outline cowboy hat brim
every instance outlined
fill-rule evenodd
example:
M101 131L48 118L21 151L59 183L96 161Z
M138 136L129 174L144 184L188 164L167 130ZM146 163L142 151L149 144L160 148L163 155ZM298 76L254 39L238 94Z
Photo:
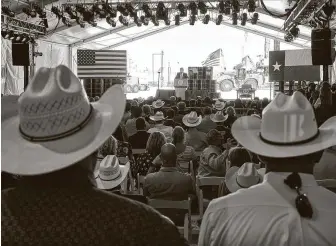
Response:
M119 124L123 116L126 99L122 89L119 85L115 85L105 92L99 101L92 103L93 111L90 121L79 131L69 136L57 140L42 142L31 142L25 139L20 135L19 128L19 119L18 115L3 120L1 125L2 137L2 143L1 147L2 157L2 171L20 175L35 175L49 173L65 168L82 160L97 150L108 138L113 132Z
M212 121L217 123L218 122L223 122L227 120L228 116L229 115L225 115L223 119L221 120L215 119L215 114L211 114L213 115L210 115L210 118Z
M155 121L162 121L166 119L166 117L159 118L155 118L155 116L150 116L150 118L149 116L150 120Z
M116 179L107 181L108 180L102 180L99 176L99 169L95 171L94 177L96 178L93 180L93 185L99 189L107 190L112 189L116 187L122 183L125 179L126 178L130 168L130 166L129 161L128 163L124 165L120 165L120 174Z
M155 102L152 103L152 106L155 108L160 108L164 106L165 104L164 100L163 102L162 100L162 105L161 106L157 106Z
M311 141L302 144L288 145L276 145L264 142L260 137L261 125L261 120L256 117L244 116L237 119L233 124L231 130L233 137L244 147L254 153L260 155L268 157L281 158L300 156L305 155L323 150L335 145L336 145L336 117L329 118L325 123L320 126L319 131L319 135Z
M239 168L240 167L234 166L227 171L225 178L225 184L228 190L233 193L241 189L247 189L238 185L240 184L237 183L237 176ZM263 175L259 172L259 168L258 170L258 174L259 178L258 182L255 183L250 185L249 187L256 185L261 183L263 179Z
M198 120L194 123L191 123L187 121L188 115L185 115L182 119L184 125L186 125L188 127L195 127L201 124L202 120L202 117L200 116L198 116Z

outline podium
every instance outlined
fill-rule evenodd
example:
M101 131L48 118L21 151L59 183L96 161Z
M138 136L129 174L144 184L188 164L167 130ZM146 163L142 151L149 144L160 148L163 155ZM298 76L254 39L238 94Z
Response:
M182 78L178 78L174 80L174 84L176 97L180 97L183 100L185 100L185 93L188 86L188 79L186 78L180 79Z

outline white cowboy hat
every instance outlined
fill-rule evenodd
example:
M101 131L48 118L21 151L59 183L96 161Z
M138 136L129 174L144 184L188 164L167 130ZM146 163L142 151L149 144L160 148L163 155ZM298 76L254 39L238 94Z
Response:
M215 108L217 110L223 110L225 106L225 103L218 100L216 100L215 105L214 103L213 108Z
M125 179L126 178L130 168L129 163L125 165L120 165L119 162L118 158L114 155L107 155L99 164L98 168L96 169L94 173L94 178L95 178L93 183L97 188L105 190L113 189L114 188L121 184Z
M154 108L160 108L164 106L165 102L160 99L158 99L158 100L153 102L152 105Z
M226 186L230 192L235 192L239 190L240 189L245 189L262 182L263 178L263 177L258 171L254 163L244 163L240 168L236 166L231 167L227 172L225 178L225 182Z
M62 65L55 68L40 68L24 93L20 97L18 101L19 114L3 119L1 124L2 140L1 150L2 156L2 171L20 175L35 175L48 173L68 167L87 157L97 150L108 138L118 125L124 113L125 99L122 89L119 85L115 85L106 91L99 101L90 104L81 82L67 67Z
M154 121L161 121L165 119L163 112L159 111L157 112L156 112L154 116L150 116L150 119Z
M217 111L216 114L212 114L210 115L210 119L214 122L224 122L228 117L228 115L226 115L224 116L222 111Z
M246 116L238 118L233 124L231 130L234 137L239 143L247 149L256 154L269 157L280 158L300 156L320 151L328 148L336 144L336 117L329 118L323 125L318 128L312 106L303 94L299 92L294 92L293 96L288 96L282 93L278 93L274 99L263 111L262 120L252 116Z
M182 120L185 125L189 127L195 127L199 125L202 121L202 116L197 116L197 113L194 111L193 111L188 114L184 116Z

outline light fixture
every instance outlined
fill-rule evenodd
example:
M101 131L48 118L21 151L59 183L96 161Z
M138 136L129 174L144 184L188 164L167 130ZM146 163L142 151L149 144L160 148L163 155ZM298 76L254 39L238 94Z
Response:
M233 14L232 12L232 23L233 25L237 25L238 23L238 15L235 11Z
M259 18L259 14L258 13L254 13L252 18L251 19L251 23L252 25L256 25Z
M107 14L104 9L100 8L100 6L96 3L97 4L93 4L92 9L93 12L97 14L100 18L106 18Z
M198 7L199 9L201 14L206 14L207 12L207 7L205 3L204 2L200 2L198 3Z
M127 3L125 7L129 13L129 14L132 18L136 18L134 17L137 16L137 12L131 4Z
M202 22L204 23L202 24L208 24L210 20L210 15L205 15L205 16Z
M243 13L241 19L241 25L244 26L246 25L247 19L247 13Z
M120 15L119 18L120 24L121 22L124 26L128 26L128 24L129 24L127 20L124 16Z
M139 27L143 26L142 25L142 24L139 17L136 15L135 15L134 19L134 23Z
M189 23L190 25L194 25L196 21L196 16L195 15L191 15L189 19Z
M72 26L69 20L64 16L62 18L62 22L65 26L70 27Z
M119 4L118 6L117 4L117 10L124 16L128 16L129 14L129 13L125 7L123 5Z
M159 2L157 6L156 12L156 16L160 21L160 19L162 20L166 19L166 18L168 15L168 11L165 6L163 2Z
M30 17L35 18L37 15L34 9L26 8L26 7L22 9L22 12L26 14L26 15Z
M221 13L222 15L225 11L225 6L224 1L220 1L218 5L220 15Z
M39 16L39 18L43 19L46 18L46 12L44 11L43 10L38 4L33 4L33 8Z
M255 0L248 0L247 4L248 6L248 12L253 13L251 12L255 12L256 8Z
M285 42L292 42L294 39L293 35L289 32L287 32L284 37Z
M230 0L226 0L224 4L225 8L224 6L224 14L226 15L230 15L231 13L231 4Z
M116 18L117 16L117 10L112 8L108 3L102 3L102 9L106 11L109 15L111 18Z
M179 10L181 18L182 17L186 17L187 15L187 11L185 7L181 2L179 5L178 3L177 9Z
M58 8L59 7L54 6L51 8L51 12L56 15L59 19L63 16L61 12Z
M1 9L3 14L4 14L10 17L15 17L15 13L9 9L10 8L6 6L2 6Z
M290 29L290 34L295 38L297 38L299 35L300 31L298 27L296 26L294 26L294 27Z
M239 13L240 11L240 4L238 0L232 0L231 7L232 5L233 12Z
M23 43L27 43L29 40L29 36L28 35L24 35L22 38L21 42Z
M180 15L175 15L175 25L178 25L176 26L180 25Z
M33 54L35 57L42 56L44 54L41 52L34 52Z
M150 18L153 16L152 11L150 9L149 5L145 3L144 3L142 7L143 12L144 10L145 16L145 17Z
M1 30L1 36L4 38L6 38L8 32L5 30Z
M152 21L155 26L159 26L159 22L154 14L151 18Z
M218 15L216 21L216 25L220 25L223 20L223 15L219 14L221 15Z
M193 16L198 15L198 11L197 4L195 2L191 2L189 5L189 9L191 10L191 15Z
M141 16L140 19L142 23L146 26L148 26L149 22L148 18L144 17L146 16Z

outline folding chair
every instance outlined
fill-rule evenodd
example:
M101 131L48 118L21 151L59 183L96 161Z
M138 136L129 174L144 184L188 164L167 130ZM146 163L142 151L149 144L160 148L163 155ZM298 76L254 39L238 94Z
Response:
M150 206L156 209L176 209L187 210L187 214L185 215L184 222L184 226L182 227L178 226L178 230L182 233L182 231L184 236L190 243L192 235L191 220L191 198L188 198L188 200L178 201L163 200L157 199L149 199L148 204Z
M138 193L138 194L143 195L143 191L142 187L144 183L145 179L145 176L143 176L138 173L137 176Z
M318 185L323 187L335 193L336 193L336 179L327 179L323 180L317 180L317 183Z
M217 186L219 187L224 179L224 177L201 177L197 176L196 179L196 192L198 199L199 206L200 218L202 218L204 213L204 205L203 192L201 187L206 186Z

